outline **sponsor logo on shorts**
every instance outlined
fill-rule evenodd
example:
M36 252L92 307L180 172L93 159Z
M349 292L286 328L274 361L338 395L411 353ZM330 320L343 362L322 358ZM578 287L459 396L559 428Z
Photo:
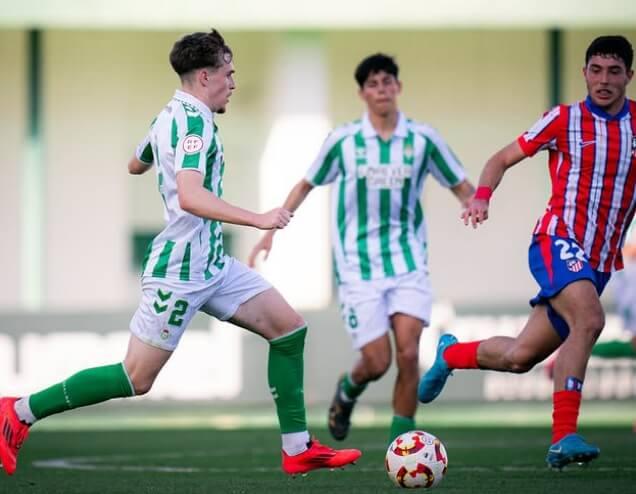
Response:
M572 272L578 272L582 270L584 266L583 262L580 260L576 259L572 259L567 261L566 265L568 269Z

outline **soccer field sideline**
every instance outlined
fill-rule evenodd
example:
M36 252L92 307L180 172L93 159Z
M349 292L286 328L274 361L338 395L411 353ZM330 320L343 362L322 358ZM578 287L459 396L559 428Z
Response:
M87 409L74 410L65 414L51 417L37 424L36 428L40 430L107 430L130 429L193 428L236 429L277 427L276 416L273 406L260 405L235 407L231 405L220 407L201 402L191 403L138 401L131 403L114 402ZM549 427L552 413L551 402L504 402L482 403L442 402L419 407L416 420L420 427L452 427L527 426ZM636 402L632 400L620 401L584 401L579 421L582 427L593 426L632 427L636 419ZM380 427L389 423L391 419L390 407L360 403L353 417L354 427ZM308 424L314 428L324 428L326 424L327 405L307 407Z

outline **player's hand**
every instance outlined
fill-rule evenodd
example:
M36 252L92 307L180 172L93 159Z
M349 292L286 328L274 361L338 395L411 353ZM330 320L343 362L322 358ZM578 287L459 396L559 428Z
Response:
M274 208L276 209L258 215L258 220L255 226L260 229L266 230L279 229L285 228L288 224L293 214L292 212L284 208Z
M476 199L472 198L462 213L461 217L467 227L471 223L474 229L479 224L485 222L488 218L488 213L489 205L488 201L481 199Z
M273 237L276 230L271 230L266 232L259 241L253 248L250 253L248 259L248 266L254 268L256 259L260 252L263 251L265 254L263 259L266 261L271 250L273 243Z

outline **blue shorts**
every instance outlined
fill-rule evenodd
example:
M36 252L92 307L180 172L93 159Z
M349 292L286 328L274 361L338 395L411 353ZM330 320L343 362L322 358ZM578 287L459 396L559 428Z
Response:
M565 320L551 307L549 300L554 297L569 284L581 280L588 280L592 282L600 296L611 277L611 273L598 271L591 267L583 250L574 239L539 234L534 236L529 249L529 264L531 272L540 287L539 293L529 301L532 307L539 305L547 305L549 319L562 340L566 340L570 330Z

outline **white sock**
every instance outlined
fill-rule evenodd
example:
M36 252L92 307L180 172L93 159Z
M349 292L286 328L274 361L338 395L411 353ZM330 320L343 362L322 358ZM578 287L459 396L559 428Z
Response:
M286 433L282 433L282 448L288 456L294 456L304 452L308 449L307 444L310 440L310 437L308 431L302 431L304 432Z
M29 396L23 397L16 401L14 405L14 409L20 421L21 421L29 425L31 425L37 421L37 418L33 414L30 407L29 402Z

